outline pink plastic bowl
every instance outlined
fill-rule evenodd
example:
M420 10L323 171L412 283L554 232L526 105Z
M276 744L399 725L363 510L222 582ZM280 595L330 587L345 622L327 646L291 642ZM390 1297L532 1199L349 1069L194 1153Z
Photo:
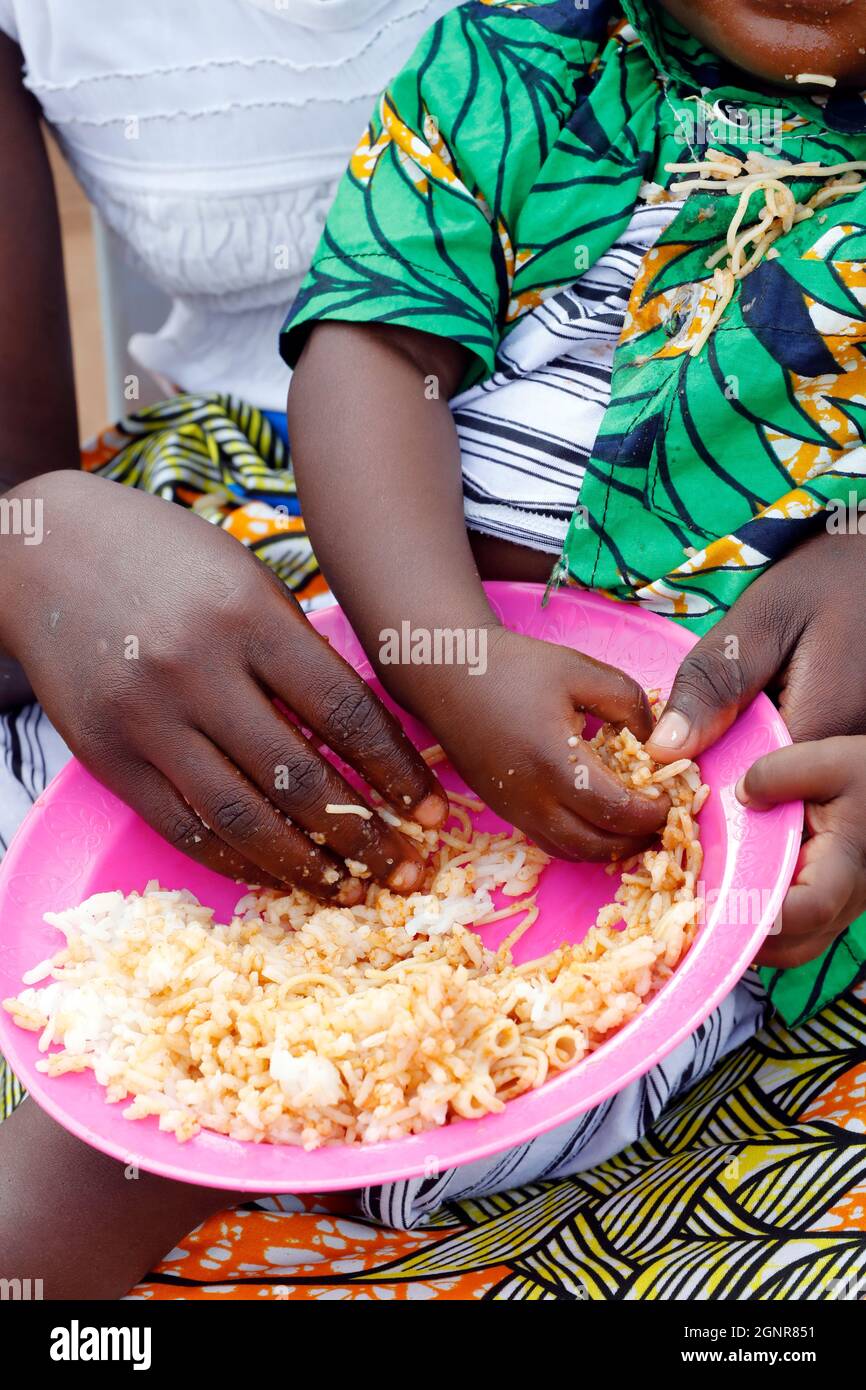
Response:
M365 1146L331 1146L308 1152L293 1147L246 1143L205 1131L184 1145L158 1129L156 1120L126 1121L120 1105L110 1105L90 1073L47 1079L35 1069L38 1035L21 1030L0 1010L0 1050L38 1103L73 1134L128 1164L185 1182L259 1193L341 1190L399 1180L491 1156L575 1118L647 1072L699 1026L741 978L776 919L794 870L802 833L802 805L796 802L761 814L745 810L733 795L737 778L761 755L790 741L784 725L770 701L761 695L700 763L713 793L701 814L707 911L695 943L673 977L641 1013L586 1060L509 1103L501 1115L460 1121L415 1137ZM39 798L13 841L0 870L0 998L20 992L22 973L63 944L60 934L41 920L44 912L73 906L96 891L142 889L151 877L167 888L187 887L219 914L229 914L241 891L236 884L196 865L166 843L73 760ZM575 591L559 591L543 609L538 585L497 583L487 589L504 622L516 630L578 649L627 671L646 687L669 690L680 661L695 639L662 617ZM545 873L539 892L540 916L514 953L520 960L542 955L566 940L580 940L617 885L599 866L554 862ZM343 613L335 607L317 613L312 621L375 689L383 693ZM411 737L420 748L432 741L425 728L400 712ZM494 946L507 932L510 924L499 922L481 933ZM502 826L498 818L487 812L476 819L482 828ZM447 768L442 779L449 787L466 789Z

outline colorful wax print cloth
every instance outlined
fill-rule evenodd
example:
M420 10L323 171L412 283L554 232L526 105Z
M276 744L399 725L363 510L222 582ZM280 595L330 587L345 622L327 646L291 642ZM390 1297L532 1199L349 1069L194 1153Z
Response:
M189 1234L129 1296L136 1299L419 1300L863 1300L866 1291L866 991L860 985L790 1032L777 1018L678 1100L641 1139L610 1160L565 1181L529 1185L492 1197L447 1204L422 1231L387 1230L359 1216L354 1198L281 1199L222 1213Z
M557 577L663 613L701 634L710 628L753 580L810 533L820 512L849 516L866 496L866 184L854 164L866 160L866 103L862 95L751 88L658 6L641 0L542 3L471 0L436 23L381 98L344 177L311 267L282 332L283 355L294 364L311 325L322 318L404 325L457 340L472 353L465 388L494 378L525 318L572 286L614 246L643 200L687 197L640 264L612 367L609 395L555 573ZM818 963L765 977L787 1021L808 1015L854 979L866 958L866 919L860 919ZM746 186L735 174L756 164L776 169ZM740 234L755 226L764 229L743 243Z
M82 449L82 468L190 508L239 539L276 572L307 610L332 599L314 556L300 512L283 422L281 431L273 416L231 396L181 394L127 416Z
M508 339L539 304L573 284L617 242L643 198L670 198L687 179L677 166L705 163L708 150L807 166L789 183L799 206L826 189L829 172L866 158L866 103L863 98L745 90L664 11L639 0L589 0L587 6L471 0L436 24L382 97L344 178L311 267L282 333L283 354L294 363L311 323L322 318L402 324L455 339L473 352L467 382L491 377ZM767 248L767 257L741 280L705 347L691 355L717 300L713 271L734 217L754 223L764 193L758 184L744 210L739 186L713 176L714 190L693 189L641 263L614 364L610 404L601 425L564 551L569 576L578 582L667 613L699 632L706 630L766 565L798 541L809 519L830 500L866 495L866 373L860 348L866 336L866 189L855 172L852 182Z

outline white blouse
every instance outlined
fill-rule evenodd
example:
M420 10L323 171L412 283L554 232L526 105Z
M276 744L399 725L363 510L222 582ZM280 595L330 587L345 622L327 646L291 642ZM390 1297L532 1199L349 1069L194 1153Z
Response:
M87 195L122 241L134 265L173 300L170 315L158 333L134 335L129 350L143 367L189 390L228 391L266 409L283 409L289 373L278 357L278 329L309 263L338 180L382 89L405 62L421 35L456 0L182 0L0 0L0 28L20 44L25 59L25 84L33 92Z

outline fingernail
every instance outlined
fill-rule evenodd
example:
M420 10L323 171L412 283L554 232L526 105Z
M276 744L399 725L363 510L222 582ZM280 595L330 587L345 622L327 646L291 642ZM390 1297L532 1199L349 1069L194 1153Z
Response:
M745 777L741 777L736 784L735 789L735 795L737 799L743 806L748 807L753 805L745 789Z
M412 813L413 819L425 829L431 829L439 826L448 814L448 804L446 799L436 793L431 793L416 806Z
M390 886L400 891L406 891L415 887L421 876L423 865L414 861L403 861L391 874L388 881Z
M652 733L649 742L657 748L669 750L676 750L684 744L690 732L690 725L685 716L677 711L671 711L663 714L658 724Z

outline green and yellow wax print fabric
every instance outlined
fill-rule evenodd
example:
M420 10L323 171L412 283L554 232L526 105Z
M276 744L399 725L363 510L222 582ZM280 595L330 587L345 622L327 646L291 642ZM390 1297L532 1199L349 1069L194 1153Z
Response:
M132 413L81 447L81 468L192 509L248 546L282 580L300 602L309 608L330 594L317 563L300 512L288 448L264 412L235 397L217 393L180 394Z
M405 325L460 341L473 353L466 385L493 373L498 345L544 298L571 284L618 240L643 196L663 197L680 176L667 166L700 161L711 147L744 159L750 153L828 168L866 157L866 101L859 95L745 90L737 77L655 4L637 0L542 3L471 0L436 24L382 97L344 177L312 265L283 330L283 355L293 364L310 325L320 318ZM693 191L643 263L614 362L612 391L556 576L662 613L703 634L757 576L805 537L822 508L866 500L866 190L834 198L775 242L772 254L740 283L709 341L694 355L689 351L715 299L710 259L723 248L741 199L722 184L716 192ZM766 976L775 1002L789 1022L813 1012L852 980L866 960L866 921L860 921L816 964ZM817 171L789 183L802 204L826 183ZM757 193L745 225L757 220L763 195Z

